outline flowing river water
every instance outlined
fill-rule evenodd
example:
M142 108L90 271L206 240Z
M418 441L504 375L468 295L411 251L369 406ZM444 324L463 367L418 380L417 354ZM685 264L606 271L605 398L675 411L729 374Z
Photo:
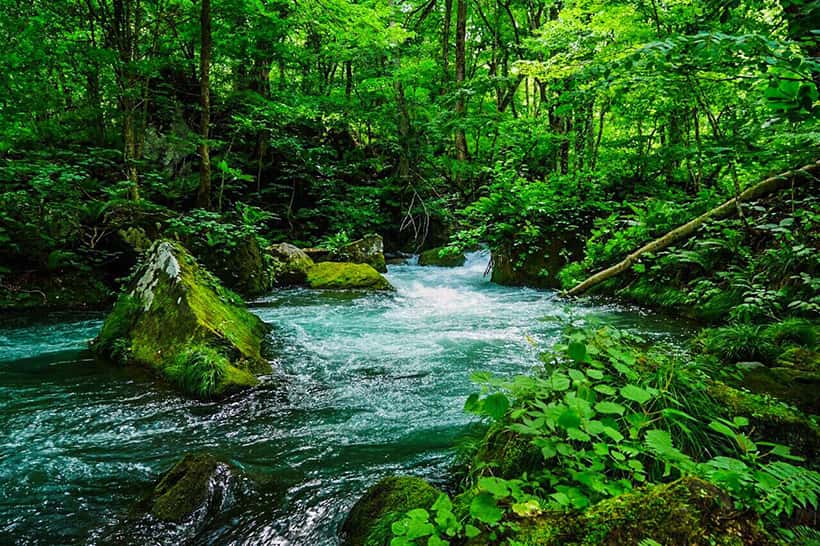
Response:
M338 545L338 530L355 499L380 478L392 474L413 474L440 483L446 479L458 442L475 420L461 410L466 396L477 388L469 379L472 371L483 370L506 376L525 373L539 365L538 354L556 340L565 324L598 320L650 336L675 337L683 327L630 309L562 301L553 292L495 286L483 274L489 258L485 253L473 253L463 267L450 269L409 265L391 266L387 276L397 290L388 294L329 293L298 289L279 291L251 305L252 311L273 325L274 373L257 389L218 404L190 401L155 383L144 371L123 369L95 360L84 348L102 324L102 316L65 315L4 319L0 324L0 544L93 544L125 517L131 504L168 468L186 452L209 451L238 465L259 482L252 495L226 511L190 542L200 544ZM135 542L156 544L179 543L170 529L168 536L156 533Z

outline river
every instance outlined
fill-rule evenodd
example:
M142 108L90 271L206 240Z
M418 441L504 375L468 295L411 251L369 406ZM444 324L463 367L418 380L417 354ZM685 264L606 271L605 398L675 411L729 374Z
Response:
M565 324L596 321L628 328L648 336L676 337L683 327L633 309L560 300L554 292L495 286L483 275L489 257L481 252L471 254L465 266L451 269L405 265L391 266L387 276L397 291L383 294L282 290L251 304L251 310L273 325L274 373L258 388L218 404L188 400L153 382L148 374L96 361L84 348L100 327L103 316L66 314L4 318L0 324L0 544L93 544L124 517L130 505L168 468L186 452L206 450L233 462L260 482L252 497L226 511L190 542L204 544L338 545L338 529L356 498L380 478L395 473L419 475L439 484L446 479L459 440L475 420L461 410L466 396L477 388L470 380L471 371L483 370L506 376L525 373L539 365L538 354L556 340ZM179 544L173 528L165 535L135 538L135 542Z

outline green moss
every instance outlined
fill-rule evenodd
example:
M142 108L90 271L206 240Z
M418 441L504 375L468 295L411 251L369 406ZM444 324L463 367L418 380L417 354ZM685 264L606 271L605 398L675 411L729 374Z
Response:
M220 286L213 276L198 266L196 262L179 244L165 241L154 244L126 292L121 295L93 345L98 353L124 364L135 363L151 367L188 394L209 399L256 383L251 373L265 373L271 368L261 354L262 341L268 329L260 319L246 310L239 297Z
M391 525L398 520L408 511L415 508L429 509L441 493L422 479L414 477L392 476L382 480L368 490L362 498L355 504L343 526L345 544L352 546L387 546L390 542L392 535Z
M720 382L716 381L710 383L708 389L709 395L726 408L727 414L735 416L744 416L749 418L753 428L752 439L772 441L791 446L796 452L814 459L820 446L820 429L814 419L770 397L743 391Z
M663 544L706 544L731 546L775 544L757 523L757 517L753 514L736 511L730 498L717 487L697 478L687 477L669 484L655 486L602 501L579 515L547 514L523 523L514 540L530 545L613 545L637 544L648 539Z
M167 472L163 476L150 494L141 504L151 515L160 520L179 523L185 520L207 502L211 478L221 463L213 456L206 454L188 454Z
M507 422L493 426L489 429L472 459L470 466L470 471L473 476L491 475L508 479L516 478L525 472L532 473L542 468L544 464L544 459L539 449L531 444L530 439L507 429Z
M370 266L365 264L359 264L332 262L320 262L309 269L307 277L308 284L313 288L322 289L360 289L391 290L392 286L380 273Z
M445 247L437 247L423 252L419 255L418 264L422 266L456 267L464 265L466 261L466 257L463 253L455 251L450 251Z
M302 250L295 246L287 243L282 243L271 246L268 250L271 257L273 273L276 286L286 286L306 283L307 278L307 273L314 264L313 260Z
M201 399L207 399L223 395L227 392L257 385L259 381L249 372L233 366L224 355L207 346L194 346L177 355L172 364L164 369L166 376L186 393Z
M266 294L273 288L274 284L272 269L266 254L262 253L258 238L254 235L248 235L230 244L224 243L214 246L198 241L196 247L192 247L201 263L220 279L226 286L246 297L253 297Z
M386 272L387 270L383 250L383 240L381 236L376 234L372 234L343 245L329 252L326 258L329 261L346 262L369 265L379 272Z
M765 328L765 335L778 345L795 345L809 349L815 348L817 339L817 327L811 322L803 319L791 318L770 325Z

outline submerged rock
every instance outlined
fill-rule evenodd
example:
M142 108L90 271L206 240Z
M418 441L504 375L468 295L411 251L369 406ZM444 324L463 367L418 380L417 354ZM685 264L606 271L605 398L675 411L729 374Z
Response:
M616 546L627 544L638 544L648 539L661 544L767 545L776 543L761 529L756 513L736 510L731 498L719 488L699 478L687 477L665 485L657 485L602 501L575 516L559 513L549 513L523 522L513 539L519 543L549 546L567 544L595 544ZM470 544L490 544L483 541L475 541Z
M458 267L463 265L466 261L466 256L462 253L458 252L446 251L445 247L438 247L422 252L419 256L418 264L421 266Z
M238 469L208 454L199 453L186 455L162 476L152 491L140 504L152 516L161 521L179 523L189 520L203 520L207 514L220 511L224 502L232 496L230 491L236 487Z
M307 281L311 288L320 289L357 289L390 290L394 288L389 283L378 271L366 264L360 264L333 262L322 262L315 265L308 270Z
M281 243L269 247L268 251L272 260L273 274L276 286L284 286L302 284L307 281L307 272L315 263L304 251L293 245L288 243Z
M402 518L407 511L416 508L429 508L440 495L440 491L433 487L421 478L404 476L391 476L380 481L369 489L354 505L342 528L344 543L350 546L388 546L393 535L391 525Z
M144 262L137 270L128 288L120 296L92 346L95 352L122 364L138 364L150 367L186 394L205 399L214 398L257 384L255 373L270 372L270 365L261 355L262 341L269 328L260 319L246 310L241 299L221 286L213 276L200 266L180 244L169 241L158 241L151 246Z
M107 545L140 544L191 544L200 533L222 517L224 513L248 496L253 490L252 482L235 466L206 453L187 454L170 469L164 473L148 493L133 505L128 516L114 523L95 543Z

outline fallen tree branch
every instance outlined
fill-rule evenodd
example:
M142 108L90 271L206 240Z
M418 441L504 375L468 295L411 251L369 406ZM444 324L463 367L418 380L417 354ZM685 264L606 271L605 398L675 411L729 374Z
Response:
M646 244L627 256L624 260L591 276L564 294L569 296L581 294L593 286L622 272L629 268L644 254L661 250L674 243L689 236L708 220L725 217L730 215L737 210L739 202L752 200L777 190L799 176L803 175L814 176L820 172L820 159L812 164L768 178L745 190L735 197L716 207L685 224Z

